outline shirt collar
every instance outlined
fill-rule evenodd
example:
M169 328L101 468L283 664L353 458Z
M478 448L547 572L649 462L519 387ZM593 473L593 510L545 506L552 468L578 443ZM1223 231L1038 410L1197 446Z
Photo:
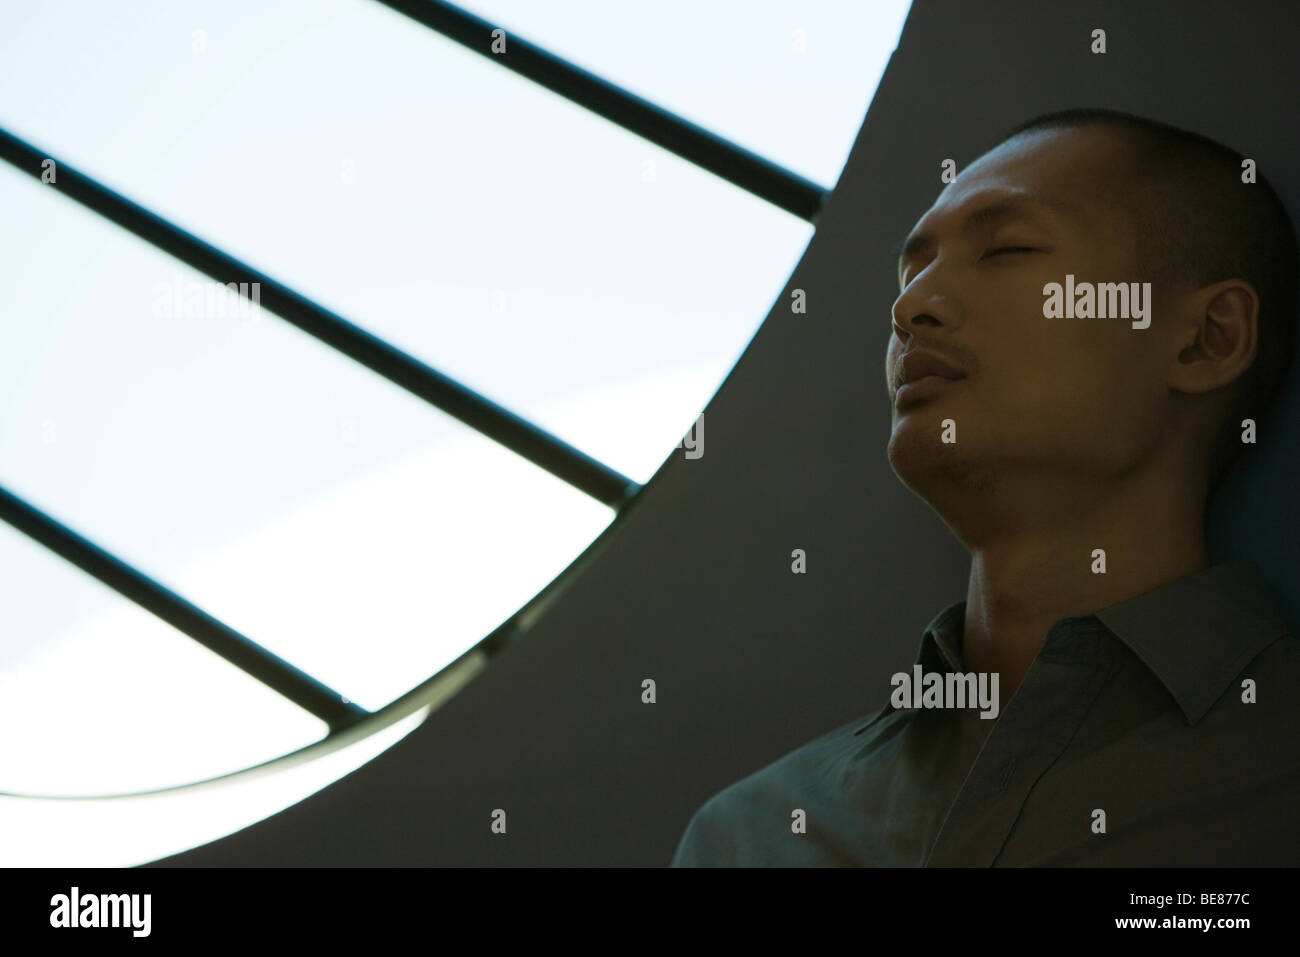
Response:
M1196 724L1222 695L1231 681L1267 646L1287 633L1287 626L1253 562L1214 565L1097 612L1095 616L1155 674L1175 698L1190 724Z
M950 605L933 618L925 630L916 663L921 664L926 671L966 671L962 650L962 642L966 601L962 600Z
M1254 563L1225 563L1209 567L1083 617L1097 620L1138 657L1171 693L1190 725L1200 720L1225 691L1229 683L1269 644L1286 634L1288 629ZM966 601L961 601L944 608L927 626L916 662L929 670L965 671L961 649Z

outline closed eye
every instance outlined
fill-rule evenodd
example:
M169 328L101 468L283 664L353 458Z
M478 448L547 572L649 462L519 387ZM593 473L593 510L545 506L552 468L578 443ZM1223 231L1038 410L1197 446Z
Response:
M986 259L1006 253L1019 253L1040 252L1045 250L1036 247L1014 246L1002 247L992 250L984 255L981 259ZM905 287L910 282L904 274L900 279L901 284Z

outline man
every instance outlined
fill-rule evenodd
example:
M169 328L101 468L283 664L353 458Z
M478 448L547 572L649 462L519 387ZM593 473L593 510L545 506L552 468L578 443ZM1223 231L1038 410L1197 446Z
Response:
M904 242L885 373L894 412L887 458L902 482L933 507L972 555L966 599L939 613L925 631L913 670L894 676L890 703L876 715L839 728L721 791L694 814L672 860L674 865L1300 865L1300 650L1251 564L1209 565L1204 524L1208 500L1244 443L1267 438L1267 410L1290 363L1296 308L1296 239L1287 213L1263 178L1244 175L1242 158L1205 138L1120 113L1072 111L1039 118L1019 128L951 181Z

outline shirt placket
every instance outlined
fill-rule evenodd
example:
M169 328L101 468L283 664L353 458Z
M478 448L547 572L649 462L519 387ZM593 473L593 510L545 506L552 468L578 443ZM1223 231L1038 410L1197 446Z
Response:
M1070 618L1055 625L1017 691L989 733L948 812L923 866L992 866L1011 833L1033 785L1063 753L1099 694L1108 674L1102 654L1101 627L1095 619Z

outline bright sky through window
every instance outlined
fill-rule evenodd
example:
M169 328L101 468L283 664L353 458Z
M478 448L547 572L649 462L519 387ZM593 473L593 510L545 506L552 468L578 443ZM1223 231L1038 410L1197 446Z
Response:
M368 0L138 0L113 4L53 2L6 10L0 38L0 125L641 482L652 476L725 378L782 289L813 227ZM581 552L614 517L611 510L265 312L257 316L166 314L160 300L207 279L4 164L0 168L0 421L0 483L366 708L377 709L425 679L497 627ZM323 724L3 524L0 531L0 791L91 795L167 787L244 768L319 739ZM827 187L833 186L900 29L907 4L719 4L716 11L677 0L653 8L488 2L468 6L635 92ZM378 753L415 725L409 720L310 769L228 788L202 812L203 791L150 799L147 819L135 801L64 802L0 799L0 864L130 865L210 840L297 801ZM150 820L149 839L124 822Z

